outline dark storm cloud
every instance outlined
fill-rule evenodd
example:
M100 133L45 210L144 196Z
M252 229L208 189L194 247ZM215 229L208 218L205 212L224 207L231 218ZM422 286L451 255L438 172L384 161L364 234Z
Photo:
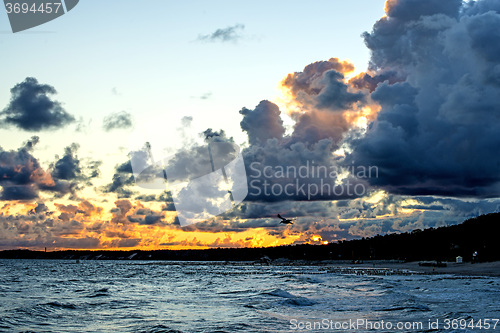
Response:
M341 111L352 108L354 104L365 101L365 94L362 92L350 92L348 89L348 85L344 83L344 76L336 71L332 70L325 73L323 78L325 86L318 95L317 98L318 103L316 107L320 108L320 109L341 110Z
M328 109L332 111L344 111L353 107L357 102L362 103L365 99L365 93L361 91L351 91L350 87L344 82L344 74L354 70L354 66L350 63L346 61L341 62L336 58L332 58L327 61L321 61L310 64L305 67L302 72L297 72L290 74L283 80L282 85L288 89L297 102L301 103L306 108Z
M112 182L104 186L102 189L105 193L116 193L119 198L129 198L137 192L129 187L136 185L139 185L143 187L155 189L161 189L165 187L164 180L163 166L160 164L153 164L150 154L150 146L147 142L144 147L139 150L130 152L129 155L129 160L120 164L115 167L115 172L112 179Z
M139 195L135 197L135 200L139 200L145 202L164 202L167 206L173 203L172 195L170 191L163 191L161 194L157 195L152 194L150 195ZM164 209L167 210L171 210L169 209Z
M280 117L281 113L278 106L268 101L261 101L253 111L246 108L244 108L239 112L244 116L240 123L242 130L246 131L248 136L249 142L251 145L256 144L265 144L266 141L273 138L282 139L285 132L283 122Z
M11 90L11 99L9 104L0 114L1 122L7 125L13 125L23 130L30 131L38 131L62 128L76 119L66 111L59 102L51 99L50 96L56 94L55 88L46 84L39 84L36 78L28 77L22 82L14 86Z
M326 236L336 234L347 238L437 225L457 221L449 217L454 212L465 212L470 206L461 203L421 202L403 206L404 195L436 195L489 197L500 194L500 158L497 153L500 142L500 81L500 22L498 2L486 0L464 4L457 0L392 0L387 3L387 15L375 24L372 32L364 34L364 40L371 52L370 70L347 81L344 76L354 70L352 64L334 59L309 64L300 72L289 74L281 84L291 95L290 117L295 121L291 134L287 135L277 105L264 100L253 109L241 109L241 128L248 136L249 146L242 151L248 177L249 193L246 204L223 215L224 219L215 219L186 227L187 229L210 231L238 231L254 227L274 227L276 213L303 217L295 227L300 231L319 232L323 225ZM209 156L205 146L197 146L177 152L171 159L167 176L180 181L211 172ZM318 177L311 174L313 166L337 169L352 166L377 169L376 176L365 178L352 175ZM421 220L415 212L406 222L404 217L397 217L381 224L377 217L398 214L405 209L429 210ZM357 199L371 193L375 187L391 194L374 205ZM366 131L355 128L356 116L366 108L374 112L365 117L369 124ZM342 219L364 219L359 223L334 224L327 216ZM125 178L113 185L114 192L128 188L130 178ZM224 133L208 130L203 134L206 139L219 140ZM299 177L286 170L306 167L309 176ZM325 193L311 193L310 189L323 188L321 180L329 182L330 190ZM122 165L116 170L131 177L131 165ZM300 202L318 202L313 211L301 207ZM352 186L361 185L366 191L362 194L352 193ZM332 201L338 201L334 208L321 206ZM163 209L172 210L174 205L168 200ZM348 158L336 154L341 146ZM497 207L493 204L484 206L483 212ZM216 198L220 193L199 192ZM268 194L264 193L264 182L268 183ZM193 210L205 207L196 207L197 201L193 200ZM347 181L351 187L351 194L347 194ZM324 222L315 222L310 215ZM299 191L302 184L307 192ZM289 194L283 191L288 184ZM157 200L155 196L143 200ZM284 235L280 228L275 233ZM136 223L145 223L139 218Z
M367 89L370 93L374 91L380 83L387 81L389 84L393 84L397 82L404 81L404 78L398 77L398 72L394 71L389 70L389 71L372 74L368 73L362 73L355 77L349 80L349 83L353 86L358 89Z
M294 129L290 139L290 143L301 143L309 147L316 144L322 140L330 140L332 144L332 150L339 148L343 139L345 134L352 128L352 124L348 122L342 113L332 114L328 111L313 110L315 111L301 113L297 113L292 116L295 121Z
M488 12L489 11L493 11L497 13L500 13L500 3L496 0L484 0L480 1L471 1L464 3L465 9L464 13L468 15L475 15Z
M54 185L50 175L45 175L41 169L37 159L31 155L33 148L38 142L38 137L34 137L22 147L15 151L14 150L6 151L0 147L0 186L2 186L1 200L31 200L38 197L38 185L45 182L49 185ZM38 175L41 174L41 177L34 178L33 175Z
M162 221L163 216L162 215L158 215L150 214L152 215L138 216L128 216L128 220L133 223L137 223L141 225L152 225L157 224Z
M77 153L79 148L78 144L74 143L65 148L64 154L62 157L56 156L57 160L49 167L52 178L56 181L56 188L66 188L65 192L72 192L75 190L80 189L84 186L92 186L92 179L98 177L100 172L99 168L102 164L102 161L91 160L83 161L83 162L78 158Z
M111 212L113 215L111 222L121 224L126 224L133 223L143 225L148 225L163 224L162 220L164 216L162 212L157 212L145 207L142 203L138 202L134 204L126 199L122 199L115 201L116 208L112 208ZM108 234L108 237L116 237L116 235L113 236Z
M103 121L103 129L108 132L115 129L128 129L133 127L133 120L131 114L127 112L123 111L121 112L113 113L105 117Z
M339 73L345 74L345 73L354 71L354 66L350 63L345 61L341 61L337 58L332 58L327 61L318 61L308 65L304 68L302 72L296 72L288 75L281 84L290 88L290 90L295 97L302 92L312 95L316 95L320 93L322 87L320 83L322 79L323 74L328 71L333 70Z
M42 168L37 158L32 155L33 149L39 140L38 137L34 137L16 151L12 150L6 151L0 147L0 185L3 189L0 198L0 200L31 200L39 197L39 191L44 191L51 192L54 196L59 197L72 193L79 189L82 182L88 182L95 174L98 171L96 166L90 165L84 173L80 166L80 162L76 155L78 145L72 144L65 149L65 154L49 167L49 171ZM90 175L85 174L90 171Z
M365 180L357 178L349 174L344 180L338 181L343 171L338 168L338 163L332 153L334 146L330 139L324 139L309 147L300 141L287 146L275 139L270 139L265 145L259 146L254 145L247 148L243 151L247 175L249 190L246 200L271 202L292 200L296 201L307 200L334 200L359 197L366 194L367 188Z
M38 202L36 207L30 211L30 214L37 214L41 213L46 212L49 210L47 206L44 203Z
M396 194L419 195L441 195L459 197L494 197L500 195L500 156L497 151L500 146L500 81L500 18L498 2L490 1L468 2L463 8L460 0L401 0L387 2L388 16L378 21L371 32L364 35L366 44L372 52L371 67L375 74L393 72L398 82L388 80L379 84L371 96L382 108L377 118L370 126L364 138L349 141L354 151L347 161L362 165L376 165L379 169L379 177L370 179L371 184Z
M100 160L93 160L89 162L87 166L88 177L91 178L95 178L99 176L100 174L100 169L99 169L103 162Z
M52 175L54 178L66 180L73 180L79 178L81 175L80 161L76 155L76 151L77 151L79 147L77 144L73 144L65 148L65 155L56 162L52 171Z
M0 200L32 200L38 198L38 191L36 187L31 184L26 185L7 185L3 186L3 189L0 198Z
M240 34L244 29L245 26L242 24L238 24L224 28L218 29L214 32L210 34L203 35L199 35L197 39L198 41L209 42L236 42L242 38Z
M247 133L250 145L243 152L248 182L249 192L246 200L267 202L311 200L330 200L359 197L366 194L366 182L351 175L340 181L337 180L343 170L339 169L339 160L333 154L344 134L351 126L345 119L342 112L320 111L316 109L296 115L296 122L294 130L290 136L286 137L278 106L268 101L263 101L253 111L245 108L239 112L244 116L240 126ZM325 62L325 66L315 65L304 70L309 74L303 77L301 73L295 73L286 79L292 90L299 94L305 90L310 91L306 86L313 84L310 80L322 80L323 74L314 76L312 68L321 72L323 67L330 68L334 65L330 62ZM331 69L325 73L337 73ZM323 88L331 85L330 81ZM321 92L311 97L320 96ZM333 63L339 66L338 62Z
M202 137L204 137L205 141L210 142L233 142L233 138L231 137L227 137L227 136L224 130L222 130L216 131L211 128L209 128L202 133Z
M120 173L122 174L115 173L113 176L112 182L104 187L104 192L109 193L113 192L117 194L119 198L128 198L132 196L135 192L131 190L126 187L127 185L131 185L135 183L135 180L132 174L128 174Z
M354 71L354 67L350 62L340 61L336 58L332 58L327 61L315 62L306 66L302 71L289 74L282 82L282 87L288 90L298 110L292 111L291 116L295 122L290 142L301 142L309 146L314 144L323 139L331 139L335 147L339 147L346 133L353 128L352 116L358 112L369 103L368 94L365 83L357 82L358 85L345 81L344 74Z

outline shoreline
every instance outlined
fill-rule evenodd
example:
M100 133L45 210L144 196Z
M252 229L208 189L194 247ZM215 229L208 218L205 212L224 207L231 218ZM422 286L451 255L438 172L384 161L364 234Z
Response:
M273 266L314 266L323 267L330 272L377 275L418 274L448 274L461 276L492 277L500 277L500 261L472 263L468 262L461 263L449 262L444 262L447 267L441 267L429 265L424 266L420 266L419 263L431 263L428 261L421 261L405 262L394 260L369 260L355 264L346 260L295 260L279 259L264 261L253 261L247 260L243 261L223 260L172 260L144 259L134 260L130 257L126 258L109 259L100 258L101 256L91 258L83 257L63 258L0 258L0 260L54 260L71 261L77 263L82 263L86 262L115 260L127 263L135 263L159 265L206 265L208 264L216 266L233 265L250 266L254 265Z
M388 262L378 263L375 261L363 264L353 265L339 265L339 267L343 267L350 266L348 267L363 269L363 268L370 269L376 268L394 270L404 270L418 273L431 274L449 274L465 276L477 276L500 277L500 261L490 262L482 262L473 264L468 262L458 264L454 262L446 262L447 266L445 267L419 266L419 262L395 263Z

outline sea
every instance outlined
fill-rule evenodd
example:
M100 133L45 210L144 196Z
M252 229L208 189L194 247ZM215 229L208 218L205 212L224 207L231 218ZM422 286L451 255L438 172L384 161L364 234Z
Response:
M435 274L427 275L408 272L366 268L300 265L270 265L243 263L198 262L66 260L0 260L0 332L283 332L500 332L500 277L473 277Z

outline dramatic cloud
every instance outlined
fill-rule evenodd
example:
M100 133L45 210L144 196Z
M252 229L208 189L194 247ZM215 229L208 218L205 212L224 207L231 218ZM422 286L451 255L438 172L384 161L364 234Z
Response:
M366 178L372 170L376 175L376 170L366 169L363 175L356 176L361 170L342 168L341 161L334 153L339 147L343 135L350 129L354 127L353 123L346 120L345 113L357 113L351 109L345 110L320 110L314 107L295 114L296 123L292 134L286 137L278 106L267 101L262 101L253 111L245 108L239 112L244 116L240 126L247 133L250 145L243 150L249 190L246 200L271 202L291 200L295 201L308 200L331 200L360 197L367 194ZM289 75L287 80L291 87L290 91L295 94L305 96L307 88L302 83L295 85ZM331 86L331 81L327 81L319 92L307 94L308 100L316 100L323 90ZM334 124L344 124L343 128L334 127ZM302 77L300 73L294 73L294 78ZM331 70L325 74L339 72ZM324 73L316 76L324 78Z
M290 115L295 121L294 130L291 136L291 142L301 142L307 145L312 145L323 139L331 139L337 149L339 147L347 132L357 127L360 119L372 120L379 106L372 103L364 87L347 81L343 75L354 71L354 67L351 63L334 58L327 61L319 61L306 66L303 71L290 74L282 81L282 86L289 98Z
M292 132L286 136L278 106L264 100L253 110L243 108L241 126L248 136L249 146L243 150L249 183L248 202L298 202L302 200L334 200L357 203L359 208L348 204L345 209L337 205L340 219L362 219L416 209L419 205L402 207L400 201L372 207L355 198L368 196L378 190L400 195L445 195L455 197L497 197L500 193L499 158L495 147L500 146L500 103L496 96L500 95L500 49L500 17L498 4L493 1L480 1L464 4L458 0L437 1L391 0L386 3L387 16L375 23L372 33L364 33L364 39L372 54L369 70L346 81L345 75L354 71L352 64L334 58L309 64L300 72L290 74L281 82L288 98L287 111L295 122ZM349 235L367 235L377 231L386 232L401 231L418 225L433 226L437 215L428 213L425 220L419 222L403 217L382 228L367 222L348 227ZM360 190L359 194L346 195L346 181ZM426 210L445 209L440 205L422 206ZM269 212L260 211L251 218L268 217ZM326 196L320 189L329 190L321 180L333 186ZM449 217L439 223L447 224L451 221ZM322 177L313 171L324 172ZM305 176L297 175L299 169ZM268 223L263 220L256 225Z
M363 38L371 53L369 69L352 77L355 68L351 63L334 58L309 64L300 71L288 74L281 83L286 98L281 107L264 99L254 108L241 108L241 128L249 139L242 152L247 177L248 195L245 201L234 207L224 199L233 195L222 181L203 177L218 172L238 155L239 149L223 131L205 130L197 140L183 136L184 146L167 156L158 156L153 163L150 143L131 153L127 162L117 165L111 183L101 188L114 196L101 207L73 195L73 203L43 200L47 193L57 197L77 191L83 182L99 175L100 161L84 161L77 156L77 145L72 145L45 171L32 153L39 138L34 137L18 150L0 151L0 201L0 247L25 246L50 246L74 248L125 248L257 246L327 242L457 224L468 218L500 210L500 181L498 148L500 144L500 13L499 0L462 1L458 0L389 0L386 4L386 13ZM29 129L19 115L30 115L32 104L54 116L62 106L46 97L56 91L29 78L13 89L11 103L2 113L3 123ZM243 25L235 25L198 38L206 42L235 42L241 38ZM133 126L129 113L118 113L105 118L103 127L106 131ZM183 227L178 201L188 212L218 215ZM283 111L295 122L286 132L282 119ZM281 225L277 213L296 220L293 225ZM193 117L183 117L183 128L191 125ZM47 122L35 130L59 127ZM188 183L179 190L175 185Z
M88 186L90 183L90 179L96 177L99 172L98 168L101 162L97 161L91 161L88 166L81 167L81 163L76 154L78 148L78 144L73 144L65 149L65 153L61 158L57 157L56 163L50 165L47 170L42 167L37 159L32 155L34 147L38 143L39 138L35 136L16 151L15 150L5 151L0 146L0 185L2 189L0 196L0 200L31 200L39 198L39 191L44 191L52 193L55 197L59 197L69 194L74 194L76 190L80 189L80 183L85 182Z
M280 111L278 106L268 101L261 101L254 110L250 110L244 107L239 113L243 115L243 119L240 124L242 129L247 132L249 142L251 145L256 144L265 144L267 140L273 138L282 139L286 129L283 126L283 122L280 117Z
M343 160L335 152L340 148L347 133L359 130L360 119L373 119L378 107L371 100L365 88L356 86L345 79L344 74L352 72L355 68L351 63L333 58L327 61L316 62L306 66L303 71L290 74L281 82L288 99L289 114L295 122L292 133L287 136L280 116L281 112L278 106L268 101L261 101L254 110L243 108L240 112L243 116L240 127L247 133L250 146L243 150L248 180L249 194L246 200L264 202L314 200L335 200L360 197L366 195L369 190L365 178L371 176L371 171L376 177L376 171L368 168L361 170L350 169L342 164Z
M393 193L415 195L435 195L481 197L495 197L500 195L500 176L498 169L500 158L497 152L500 142L500 101L496 96L500 96L500 13L498 3L494 1L482 1L470 2L463 6L461 0L398 0L390 0L386 4L387 15L375 24L372 32L364 35L365 41L372 53L371 63L372 79L386 74L387 80L379 83L370 97L382 107L377 118L370 126L365 136L352 140L350 144L354 151L349 160L359 165L376 165L379 169L379 177L370 179L371 184Z
M127 112L123 111L121 112L113 113L105 117L103 121L103 129L108 132L115 129L126 129L131 128L133 127L133 123L132 116Z
M210 34L203 35L199 35L197 39L198 41L209 42L236 42L242 38L240 34L244 29L245 26L242 24L235 24L237 25L226 27L227 28L218 29L214 32Z
M77 179L81 175L80 162L76 155L75 156L76 152L79 147L77 144L73 144L70 146L65 148L65 153L63 157L58 160L55 164L52 172L52 176L59 179L68 180L72 180Z
M135 192L127 187L135 184L135 179L132 170L131 165L129 160L120 165L115 168L115 173L113 176L112 182L103 187L103 191L106 193L116 193L119 198L128 198L132 196Z
M39 137L34 137L29 141L16 151L6 151L0 148L0 183L2 190L0 200L31 200L38 197L38 186L41 185L48 187L54 187L55 183L50 175L41 168L37 159L31 155L33 148L38 142Z
M36 78L29 77L22 82L18 84L11 89L11 99L9 104L0 114L1 122L8 125L13 125L23 130L30 131L37 131L55 129L61 128L75 120L75 118L67 112L58 101L54 101L48 96L56 94L55 88L46 84L39 84Z
M350 87L344 82L344 74L349 73L354 71L354 66L350 63L345 61L341 62L336 58L332 58L327 61L319 61L306 66L302 72L297 72L290 74L283 80L282 85L288 89L295 100L305 106L313 107L321 109L329 109L333 111L344 111L354 107L356 103L364 101L364 93L360 91L351 91Z

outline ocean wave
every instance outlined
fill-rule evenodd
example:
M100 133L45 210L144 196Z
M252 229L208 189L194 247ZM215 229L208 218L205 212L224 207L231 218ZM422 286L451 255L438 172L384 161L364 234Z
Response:
M49 302L41 305L46 306L48 306L58 308L71 309L75 309L77 308L76 305L75 305L71 303L63 303L56 301L52 301L54 302Z
M294 295L288 292L281 289L274 289L274 290L264 293L265 294L272 296L283 298L285 298L284 303L291 305L298 306L310 306L315 304L317 303L305 297L299 296Z
M153 326L138 329L137 332L144 333L183 333L182 331L176 330L162 324L158 324Z
M91 294L86 296L89 297L93 298L95 297L99 297L110 296L109 289L107 288L103 288L96 290Z
M406 311L410 312L423 311L421 312L431 311L431 310L428 306L424 305L415 305L411 306L397 306L386 308L379 309L378 311L384 311L388 312L393 311Z

